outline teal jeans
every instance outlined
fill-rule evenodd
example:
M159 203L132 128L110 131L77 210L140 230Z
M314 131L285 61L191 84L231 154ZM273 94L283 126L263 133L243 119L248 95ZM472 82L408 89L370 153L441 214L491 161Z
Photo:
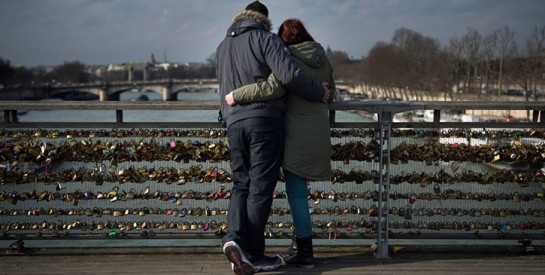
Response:
M298 238L304 238L311 237L312 233L312 226L307 197L308 195L307 182L305 178L296 175L284 169L285 180L286 180L285 186L289 204L292 215L294 227L295 235Z

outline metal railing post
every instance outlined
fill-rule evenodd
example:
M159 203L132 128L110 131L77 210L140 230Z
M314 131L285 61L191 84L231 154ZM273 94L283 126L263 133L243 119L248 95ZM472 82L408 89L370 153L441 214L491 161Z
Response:
M379 259L385 259L389 258L389 239L388 235L389 213L389 194L390 184L389 180L390 170L390 163L391 143L390 139L391 135L391 128L393 120L393 112L389 111L383 111L379 114L380 136L380 144L381 148L380 152L379 169L379 179L378 202L377 236L377 250L374 255Z
M14 123L18 123L19 121L18 115L18 111L16 110L11 110L11 121Z
M4 110L4 123L10 123L11 121L10 116L11 118L11 111L9 110Z
M116 110L116 123L123 123L123 110Z

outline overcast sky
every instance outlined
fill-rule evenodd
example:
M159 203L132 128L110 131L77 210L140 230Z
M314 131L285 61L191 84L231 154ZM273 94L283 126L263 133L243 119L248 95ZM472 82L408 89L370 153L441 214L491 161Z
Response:
M168 62L202 62L212 54L223 37L233 15L244 8L251 1L229 0L0 0L0 58L10 60L12 64L30 67L40 65L59 65L65 62L79 61L89 65L98 64L141 62L149 60L152 52L158 61L163 61L165 52ZM317 41L333 50L340 50L355 58L362 58L379 41L390 42L395 29L404 27L439 40L445 46L451 37L460 37L471 27L483 35L507 26L515 33L515 39L521 43L530 37L534 27L545 27L545 0L261 0L268 6L275 33L282 20L289 18L301 18Z

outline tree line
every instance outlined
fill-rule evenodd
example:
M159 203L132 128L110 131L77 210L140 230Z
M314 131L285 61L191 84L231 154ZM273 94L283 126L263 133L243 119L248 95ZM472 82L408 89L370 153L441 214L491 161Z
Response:
M527 39L525 45L517 45L514 39L515 33L507 26L484 35L470 28L461 37L452 37L447 45L442 45L438 40L406 28L397 29L389 42L377 42L365 57L357 61L350 60L345 52L331 52L330 59L334 68L336 79L365 83L387 89L396 88L399 97L421 100L424 95L443 95L448 99L454 99L460 94L505 94L512 86L529 98L537 99L539 89L543 93L545 72L545 26L534 28L531 37Z
M442 45L438 40L406 28L397 28L389 42L380 41L375 44L365 57L357 60L350 58L346 52L327 49L327 54L333 66L335 78L339 81L346 81L371 85L386 89L392 89L401 98L421 100L424 95L434 96L443 95L447 99L454 99L460 94L505 94L511 87L517 87L526 97L537 100L539 92L543 92L545 71L545 26L534 28L531 36L524 45L517 45L514 38L515 33L506 26L487 34L482 35L474 29L469 28L466 33L451 38L447 45ZM24 84L41 85L55 82L68 83L83 83L97 81L120 81L127 80L128 71L104 71L99 75L91 71L90 67L78 61L65 63L50 69L43 67L29 68L12 66L8 60L0 58L0 83L4 88L14 84ZM214 58L212 54L204 63L172 67L167 70L156 67L148 67L150 79L164 79L215 78ZM137 75L137 79L143 76Z

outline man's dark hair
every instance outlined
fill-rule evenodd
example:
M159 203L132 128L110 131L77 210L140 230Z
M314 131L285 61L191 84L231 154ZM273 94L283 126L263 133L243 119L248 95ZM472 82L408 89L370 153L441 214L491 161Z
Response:
M254 1L246 6L245 10L250 10L258 12L268 17L268 10L266 6L258 1Z

